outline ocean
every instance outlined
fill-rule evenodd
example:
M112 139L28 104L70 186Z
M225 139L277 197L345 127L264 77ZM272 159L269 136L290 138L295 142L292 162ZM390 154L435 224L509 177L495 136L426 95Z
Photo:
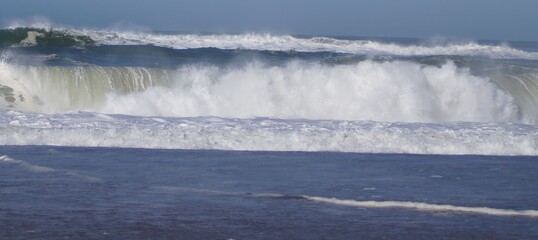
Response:
M538 42L460 41L445 39L412 39L258 34L206 34L59 28L18 28L0 29L0 239L76 238L135 239L395 239L538 239L538 191L534 189L538 176Z

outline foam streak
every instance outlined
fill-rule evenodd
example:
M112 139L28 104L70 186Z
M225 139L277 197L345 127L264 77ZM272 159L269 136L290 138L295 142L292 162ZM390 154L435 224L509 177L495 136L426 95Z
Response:
M64 170L60 170L42 166L38 165L31 164L21 160L14 159L6 155L0 157L0 163L4 163L18 166L28 171L35 173L49 173L58 174L70 177L77 178L84 181L96 183L103 181L100 178L84 175L72 171Z
M438 212L454 212L474 214L480 214L498 216L505 216L538 217L538 210L516 210L502 209L483 207L468 207L448 205L443 205L415 202L393 201L368 201L342 200L333 198L329 198L309 196L303 196L310 201L316 202L353 207L374 208L401 208L419 211Z
M435 212L455 212L467 214L478 214L496 216L507 216L538 218L538 210L519 210L503 209L484 207L469 207L440 204L434 204L418 202L394 201L368 201L346 200L304 195L290 195L274 193L250 193L230 192L214 190L165 186L155 186L150 189L165 193L183 193L187 192L203 194L240 197L267 198L282 200L307 200L313 202L353 207L368 208L396 208L407 209L416 211Z

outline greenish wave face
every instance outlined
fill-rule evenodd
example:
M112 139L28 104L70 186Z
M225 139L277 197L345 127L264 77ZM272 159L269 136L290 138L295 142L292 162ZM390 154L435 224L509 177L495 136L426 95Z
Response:
M508 69L490 79L502 89L512 95L516 104L518 107L520 116L523 118L527 118L527 122L538 123L538 69L533 69L512 66Z
M4 107L26 111L43 112L57 112L90 109L103 104L106 100L107 93L127 94L146 90L156 85L165 86L170 82L170 74L168 70L133 67L101 67L97 66L75 67L33 67L13 65L2 65L0 69L0 97L4 99Z
M54 46L58 47L62 47L85 46L95 44L95 43L89 36L79 35L75 35L65 30L50 30L34 28L18 28L14 29L0 29L0 47L4 48L8 47L29 46L37 46L50 47Z

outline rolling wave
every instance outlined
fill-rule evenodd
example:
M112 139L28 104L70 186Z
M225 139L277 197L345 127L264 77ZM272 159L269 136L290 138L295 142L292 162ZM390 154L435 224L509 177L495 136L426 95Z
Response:
M212 35L141 33L98 30L67 29L14 28L0 31L0 145L49 145L237 150L374 152L441 154L538 155L538 107L538 52L514 48L504 44L460 43L428 44L391 43L382 41L315 37L306 38L265 34L224 34Z
M424 45L402 45L371 40L351 40L322 37L300 38L287 35L255 34L218 34L206 35L184 34L164 34L87 30L70 30L79 35L88 36L99 44L110 45L152 45L178 49L203 48L240 49L279 51L322 52L333 52L357 54L374 55L419 56L444 55L477 56L481 56L499 59L538 59L538 53L520 50L504 45L486 45L473 42Z
M213 65L187 65L176 70L136 67L109 67L91 66L69 67L36 67L7 64L0 64L0 104L9 109L46 113L57 113L82 110L113 114L123 114L145 116L185 117L208 116L237 118L260 117L302 119L367 120L391 122L501 122L536 123L538 116L534 106L538 103L537 78L526 75L513 82L502 78L495 81L487 77L474 76L467 68L459 68L451 61L439 67L404 61L376 62L367 60L356 64L346 65L328 65L299 61L293 61L283 66L273 66L257 63L231 67L220 67Z
M36 45L45 46L68 46L109 45L150 45L175 49L217 48L222 49L243 49L268 51L327 52L345 53L363 55L416 56L430 56L434 55L455 56L479 56L497 59L523 59L538 60L538 52L529 52L511 47L505 44L482 44L474 42L426 44L419 44L405 45L374 40L343 39L324 37L296 37L288 35L252 34L176 34L130 32L81 29L45 29L20 27L18 28L0 30L0 47Z
M0 47L20 46L24 47L33 46L57 46L61 47L80 46L91 45L95 43L91 38L91 37L79 34L74 34L67 30L53 31L49 29L39 28L30 28L22 27L24 28L4 29L0 29Z

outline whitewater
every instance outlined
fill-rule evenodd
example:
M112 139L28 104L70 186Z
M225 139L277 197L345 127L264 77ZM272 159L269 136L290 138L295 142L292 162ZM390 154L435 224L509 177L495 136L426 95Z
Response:
M383 153L514 155L538 155L538 46L528 43L430 41L401 39L368 39L255 34L203 34L147 33L78 29L8 28L0 31L0 145L43 145L235 150L372 152Z

